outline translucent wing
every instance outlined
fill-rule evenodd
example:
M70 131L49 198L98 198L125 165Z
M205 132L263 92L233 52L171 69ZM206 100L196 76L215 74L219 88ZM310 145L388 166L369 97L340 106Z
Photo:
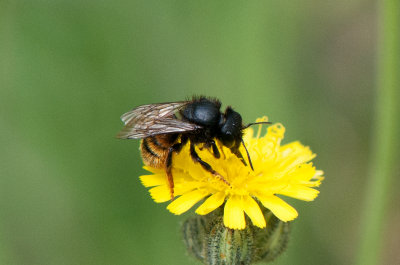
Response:
M190 102L184 101L182 102L178 102L142 105L122 115L121 120L126 124L122 131L118 133L117 138L126 139L136 139L143 138L159 134L176 133L192 131L202 127L198 125L177 119L174 114L180 109Z

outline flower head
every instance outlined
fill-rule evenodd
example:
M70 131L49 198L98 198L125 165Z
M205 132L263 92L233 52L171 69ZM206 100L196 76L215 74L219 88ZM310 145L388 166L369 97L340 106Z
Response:
M202 168L200 164L193 161L190 155L188 143L178 154L174 154L172 171L175 185L174 194L178 197L168 205L167 209L175 214L182 214L201 201L200 206L196 209L196 213L202 215L208 214L224 204L224 225L229 228L236 229L242 229L246 228L245 214L249 217L253 224L261 228L266 227L266 221L260 206L267 208L282 221L291 221L299 215L296 210L277 195L283 195L306 201L311 201L318 196L319 191L313 188L319 186L323 178L323 172L315 168L310 161L315 157L309 148L296 141L284 145L280 145L284 135L285 129L280 123L268 126L266 134L261 135L262 127L261 124L256 135L251 128L246 129L243 139L250 155L254 171L218 141L221 157L217 160L207 148L196 147L196 151L203 160L210 164L212 168L220 174L228 183L223 181ZM170 200L170 193L165 170L145 166L144 168L154 174L139 177L145 187L153 187L149 190L154 201L160 203ZM240 152L245 155L247 153L242 146ZM257 121L266 121L266 117L262 119Z

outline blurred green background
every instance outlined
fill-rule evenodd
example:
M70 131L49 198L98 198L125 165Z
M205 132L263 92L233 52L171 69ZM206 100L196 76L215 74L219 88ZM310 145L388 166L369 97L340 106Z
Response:
M313 202L289 201L298 209L300 216L294 223L289 249L273 264L353 264L360 234L360 222L370 154L372 119L374 110L377 37L376 3L370 0L338 1L88 1L39 0L35 1L3 0L0 4L0 113L1 134L0 173L0 264L14 265L113 264L165 265L170 264L199 264L186 254L181 238L179 225L190 213L180 216L171 215L163 204L154 204L137 177L143 173L137 141L115 140L115 135L122 127L120 115L140 104L182 100L194 94L201 94L218 97L225 105L232 105L248 123L263 115L268 115L270 120L283 123L287 129L286 141L299 140L319 155L314 162L326 175L319 197ZM390 211L386 229L382 264L400 264L398 255L400 211ZM399 200L393 199L389 208L399 209Z

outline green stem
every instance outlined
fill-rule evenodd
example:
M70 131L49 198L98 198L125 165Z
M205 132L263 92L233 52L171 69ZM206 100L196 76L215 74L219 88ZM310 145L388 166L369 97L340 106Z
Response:
M360 248L357 254L357 265L370 265L381 264L380 259L384 234L384 232L389 230L384 228L387 221L387 207L391 192L391 184L395 174L394 169L396 161L399 156L399 147L395 146L398 142L400 114L399 116L400 86L400 0L381 0L379 8L379 20L378 65L378 72L377 81L378 89L376 107L376 112L371 153L370 169L370 173L367 185L364 209L362 219Z

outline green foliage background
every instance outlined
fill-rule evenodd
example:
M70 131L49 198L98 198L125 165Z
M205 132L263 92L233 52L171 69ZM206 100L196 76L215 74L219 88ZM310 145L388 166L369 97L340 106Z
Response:
M0 145L0 264L21 265L119 264L161 265L197 264L185 251L178 226L189 213L178 217L167 212L164 205L154 204L137 177L143 173L137 141L123 141L113 138L122 127L121 114L140 104L182 100L194 94L201 94L218 97L226 105L232 105L248 123L265 114L273 121L282 122L287 129L286 141L299 140L318 154L314 164L325 171L326 179L320 189L321 193L314 203L291 201L301 214L294 224L288 251L273 264L351 264L358 246L360 218L370 154L369 150L375 93L376 27L376 4L370 0L337 1L126 1L2 0L0 4ZM392 252L397 246L400 216L396 211L387 220L392 233L385 233L386 243L382 264L395 264L400 261ZM390 207L400 207L396 201Z

